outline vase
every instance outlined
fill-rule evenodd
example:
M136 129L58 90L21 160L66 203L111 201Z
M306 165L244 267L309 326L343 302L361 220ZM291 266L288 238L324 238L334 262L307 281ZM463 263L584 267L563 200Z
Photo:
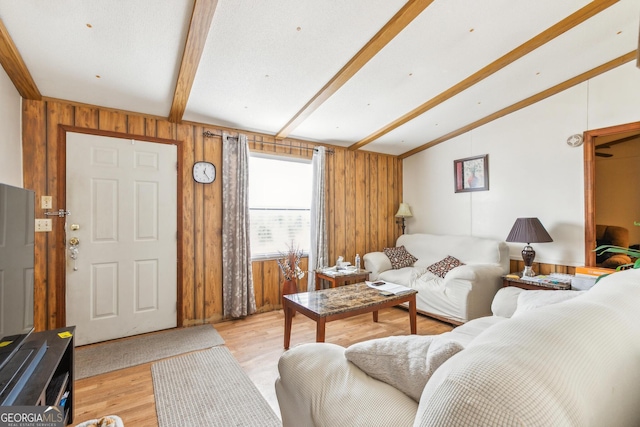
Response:
M297 281L294 279L285 279L283 283L282 290L283 300L282 304L284 308L284 295L286 295L293 294L298 292L297 285ZM294 317L295 315L295 311L293 315Z

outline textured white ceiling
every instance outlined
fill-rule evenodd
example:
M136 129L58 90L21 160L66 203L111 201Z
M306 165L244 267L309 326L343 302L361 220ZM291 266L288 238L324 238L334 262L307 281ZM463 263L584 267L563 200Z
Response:
M176 0L166 1L144 0L129 1L121 0L96 1L78 0L53 1L43 0L1 0L0 5L0 16L24 60L41 93L45 96L144 113L168 116L193 4L191 0Z
M640 7L640 2L620 2L593 18L588 26L579 26L546 44L544 48L535 51L501 70L462 93L452 98L433 110L424 114L410 123L386 135L366 146L368 150L396 154L401 154L518 102L629 52L637 45L638 11Z
M406 0L219 0L183 119L261 132L274 135L404 6ZM170 109L194 0L64 0L0 0L0 15L43 96L167 117ZM588 4L587 0L436 0L319 108L290 133L292 137L346 146L354 144L443 92ZM606 10L410 122L363 147L367 150L398 155L406 152L631 51L637 47L640 12L640 0L621 0Z
M205 121L223 125L277 133L290 118L362 48L404 3L400 0L361 0L339 1L297 0L263 1L247 0L227 1L219 1L206 45L206 51L200 64L185 116L187 120Z

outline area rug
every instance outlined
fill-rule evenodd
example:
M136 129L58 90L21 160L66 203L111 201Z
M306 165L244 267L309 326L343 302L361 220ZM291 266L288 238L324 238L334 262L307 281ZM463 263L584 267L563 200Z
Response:
M224 344L224 340L211 324L199 326L169 330L96 345L84 348L78 348L75 352L75 366L76 380L134 366L193 351L205 349Z
M157 362L152 365L152 375L159 427L218 426L222 427L237 426L266 427L283 426L279 419L228 349L223 346Z

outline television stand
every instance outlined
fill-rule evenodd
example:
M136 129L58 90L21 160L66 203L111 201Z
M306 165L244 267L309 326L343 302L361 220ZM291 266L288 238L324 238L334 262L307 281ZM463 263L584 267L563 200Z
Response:
M22 345L11 358L6 366L0 373L0 401L3 406L7 406L14 405L14 401L18 394L24 387L46 352L47 348L47 344L45 340L44 342L25 342L26 345Z
M73 391L74 369L74 339L75 327L72 326L48 331L33 333L25 340L21 347L16 353L0 371L0 406L34 406L38 405L55 406L63 406L65 415L65 425L73 422ZM65 332L71 335L66 337Z

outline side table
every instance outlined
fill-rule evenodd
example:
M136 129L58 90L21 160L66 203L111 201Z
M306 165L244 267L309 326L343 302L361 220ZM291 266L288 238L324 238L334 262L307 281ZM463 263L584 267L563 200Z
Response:
M331 274L317 270L315 273L315 289L318 290L322 289L321 284L321 279L330 282L330 287L332 288L365 281L369 279L369 271L363 269L359 269L343 273Z
M571 284L563 282L551 283L546 283L536 282L524 279L521 278L521 273L512 273L507 275L502 276L503 282L503 287L513 286L528 290L571 290Z

